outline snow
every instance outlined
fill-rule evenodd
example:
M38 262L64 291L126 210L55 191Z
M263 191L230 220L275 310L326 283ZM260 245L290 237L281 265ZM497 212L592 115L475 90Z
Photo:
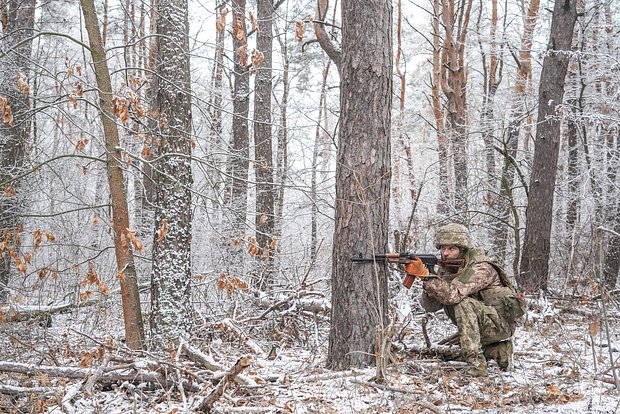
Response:
M425 348L422 330L424 314L420 313L415 299L409 298L407 304L396 305L401 312L413 311L408 324L399 326L401 331L394 341L396 362L387 367L386 382L374 383L375 368L371 367L340 372L325 370L329 326L324 318L318 318L319 344L315 343L316 332L304 332L302 320L308 318L308 312L273 312L257 325L234 323L246 336L226 335L221 328L223 320L195 330L192 345L211 361L227 370L251 348L242 341L255 342L262 353L252 355L252 364L241 375L251 380L244 385L229 384L211 412L218 413L461 413L620 413L620 402L610 367L610 351L617 362L620 355L616 342L620 331L616 323L618 310L614 302L607 306L611 315L608 333L600 320L599 300L569 299L530 300L527 320L518 329L514 339L515 351L513 372L501 372L494 362L489 362L489 378L466 378L462 374L465 363L434 358L419 352ZM183 356L149 352L148 361L136 356L133 366L152 371L155 366L177 367L189 374L183 377L196 383L200 392L167 390L145 384L137 386L126 382L104 389L96 386L94 395L87 395L80 389L83 381L53 378L29 378L20 374L0 373L0 383L26 387L44 386L57 389L57 397L36 406L45 408L34 412L49 413L73 412L78 413L192 413L214 388L213 379L223 375L206 370ZM98 342L108 344L105 351L129 358L118 342L110 341L111 332L94 332L87 336L79 334L62 321L71 316L55 315L52 327L46 328L24 322L0 325L5 343L34 343L34 350L20 350L9 345L8 358L21 362L49 364L51 355L62 366L79 366L84 353L98 347ZM442 312L428 316L426 331L434 344L456 331ZM0 412L11 407L26 407L30 397L24 394L0 405ZM281 331L294 328L298 330L295 339ZM102 363L95 358L91 364L93 371ZM608 335L612 342L609 349Z

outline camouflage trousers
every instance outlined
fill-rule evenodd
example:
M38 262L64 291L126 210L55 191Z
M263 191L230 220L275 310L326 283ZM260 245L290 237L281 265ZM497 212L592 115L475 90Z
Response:
M454 306L454 315L458 330L462 357L475 368L482 369L486 372L486 361L483 347L510 338L514 332L513 326L504 317L500 315L495 307L486 305L478 300L469 297Z

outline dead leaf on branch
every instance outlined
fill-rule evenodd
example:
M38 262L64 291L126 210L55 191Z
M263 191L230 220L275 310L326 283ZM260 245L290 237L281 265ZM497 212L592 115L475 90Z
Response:
M17 193L15 189L11 186L10 185L6 185L3 190L3 195L6 197L10 197L15 198L17 197Z
M83 151L88 143L89 143L89 139L88 138L84 138L79 140L78 140L75 146L77 150Z
M17 76L17 86L20 91L25 95L29 95L29 89L28 80L25 74L20 72Z
M70 103L74 104L73 105L73 109L77 109L78 108L78 104L77 99L75 94L71 93L68 98Z
M162 242L167 234L169 230L168 227L168 220L169 219L166 218L162 219L162 223L156 234L157 234L156 241L158 244Z
M251 31L260 30L260 29L255 16L254 16L252 12L249 12L249 17L251 25Z
M83 83L78 81L74 83L75 88L74 89L74 94L80 97L82 97L84 94L84 87Z
M237 52L239 56L239 64L242 66L246 66L248 61L247 47L244 45L237 49Z
M232 276L228 276L223 273L220 274L216 283L216 289L220 291L226 291L229 298L234 293L239 290L247 290L248 288L247 283L239 278Z
M55 235L52 232L48 231L46 233L46 237L47 241L55 241L56 239Z
M33 249L36 251L40 246L42 242L42 233L40 229L36 229L33 234L33 238L34 242L33 245Z
M0 112L2 112L3 120L3 122L10 126L8 127L13 127L13 117L11 108L7 98L3 97L0 97Z
M123 124L125 124L129 118L129 107L127 99L121 97L117 97L112 99L113 105L113 115L120 119Z
M141 253L142 253L143 247L143 243L136 237L136 233L127 228L127 236L130 240L132 244L133 249Z
M234 13L233 28L233 36L238 40L245 46L246 44L246 36L245 31L243 27L243 20L244 16L238 13Z
M216 21L216 29L218 33L223 31L225 29L226 23L226 17L228 13L228 9L229 8L225 7L220 11L220 13Z
M251 56L252 66L251 73L254 74L262 64L264 60L264 54L258 50L254 48L251 52Z
M301 43L303 40L304 26L304 22L302 21L297 21L295 25L295 37L297 41Z

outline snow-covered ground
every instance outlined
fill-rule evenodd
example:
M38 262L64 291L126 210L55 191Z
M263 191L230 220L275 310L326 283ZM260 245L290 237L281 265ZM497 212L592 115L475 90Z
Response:
M612 302L607 309L607 320L601 316L600 301L564 300L531 301L527 319L515 335L514 370L502 373L492 361L489 366L489 377L477 379L462 377L464 363L440 359L418 352L426 348L422 328L424 314L415 313L395 343L394 362L387 370L386 380L378 384L374 380L375 368L337 372L324 369L327 345L327 323L324 318L311 319L309 315L301 313L274 314L261 325L237 325L251 343L251 347L236 335L227 335L219 324L198 332L192 344L227 371L240 356L251 355L252 363L240 376L246 384L230 384L214 405L212 413L437 413L620 413L620 399L610 361L612 354L618 366L620 331L617 322L618 308ZM0 384L18 387L48 387L54 391L45 397L41 394L0 395L0 413L193 413L214 388L212 378L219 376L174 353L160 353L140 357L179 368L176 374L196 384L199 390L179 392L175 389L164 390L159 387L136 386L125 382L86 394L83 380L55 378L42 375L30 377L20 374L0 372ZM110 333L100 328L87 336L65 322L62 316L55 316L53 326L46 328L27 322L1 324L1 360L52 366L99 367L104 353L113 353L115 341ZM426 330L433 344L456 331L439 311L428 319ZM103 343L113 346L103 352ZM108 321L100 324L101 328L111 325ZM256 353L257 347L265 351Z

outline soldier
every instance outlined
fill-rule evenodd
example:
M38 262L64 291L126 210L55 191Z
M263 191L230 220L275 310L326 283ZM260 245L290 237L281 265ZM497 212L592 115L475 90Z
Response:
M517 294L505 272L488 258L482 249L473 248L468 230L465 226L455 223L450 223L438 229L435 243L441 254L439 263L438 277L429 277L427 268L417 265L413 274L423 279L423 292L419 302L426 311L433 312L442 308L458 328L458 336L460 341L461 355L465 361L471 365L465 374L475 377L487 376L487 359L494 359L502 370L506 371L511 369L513 346L510 339L514 333L516 321L523 313L522 296Z

